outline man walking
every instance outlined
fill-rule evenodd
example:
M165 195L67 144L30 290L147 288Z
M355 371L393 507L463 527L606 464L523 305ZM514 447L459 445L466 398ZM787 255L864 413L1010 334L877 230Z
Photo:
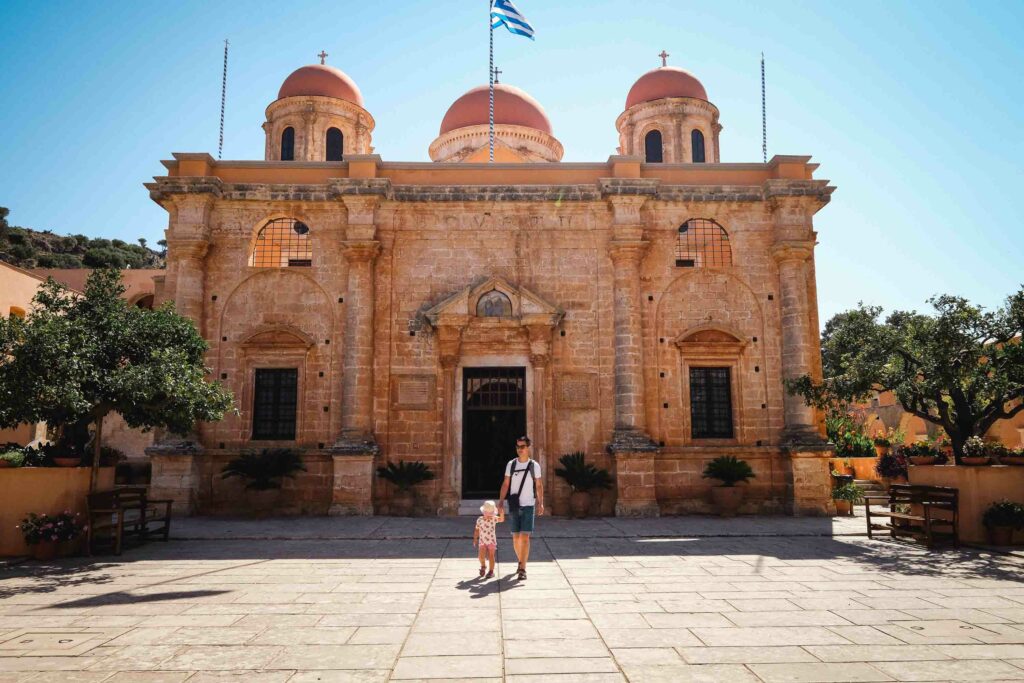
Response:
M542 474L539 464L530 457L531 440L524 435L516 440L517 457L507 463L503 483L499 494L498 509L502 511L507 497L510 507L506 516L510 523L514 548L518 561L517 579L523 580L527 579L526 566L529 556L531 535L534 529L535 514L540 517L544 512Z

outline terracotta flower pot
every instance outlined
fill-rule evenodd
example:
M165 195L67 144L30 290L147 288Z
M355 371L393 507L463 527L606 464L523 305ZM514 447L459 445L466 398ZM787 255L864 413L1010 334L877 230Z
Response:
M848 516L852 515L852 509L853 503L849 500L842 500L836 499L834 502L836 509L837 515Z
M911 464L916 466L929 465L933 465L937 460L937 456L910 456L909 460Z
M1000 459L1000 463L1004 465L1019 466L1024 466L1024 456L1004 456Z
M390 508L392 516L407 517L412 515L414 504L414 493L410 490L396 490L393 494L391 500Z
M586 518L589 514L591 502L591 493L584 491L572 491L570 498L570 507L573 517L579 519Z
M989 545L1006 546L1011 545L1014 529L1011 527L996 526L991 528L986 528Z
M43 561L49 561L55 559L58 553L58 542L52 541L41 541L37 543L29 546L31 557L36 560Z
M735 486L729 487L723 486L711 487L712 497L721 517L731 517L735 515L742 502L745 493L743 488Z
M81 463L81 457L54 457L53 460L57 467L78 467Z
M961 464L971 466L980 466L989 464L989 458L986 456L965 456L961 458Z
M0 469L13 467L12 463L9 461L0 459Z

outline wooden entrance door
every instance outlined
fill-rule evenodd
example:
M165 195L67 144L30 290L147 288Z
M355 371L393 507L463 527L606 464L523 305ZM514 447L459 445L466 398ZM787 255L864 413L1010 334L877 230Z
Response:
M496 498L501 486L505 464L515 456L515 440L526 433L526 375L524 367L463 368L462 494L462 498Z

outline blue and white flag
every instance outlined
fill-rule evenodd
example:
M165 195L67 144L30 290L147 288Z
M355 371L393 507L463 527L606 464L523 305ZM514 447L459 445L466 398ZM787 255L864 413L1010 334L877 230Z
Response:
M496 28L503 25L513 34L523 36L534 39L534 29L510 0L492 0L490 14L492 31Z

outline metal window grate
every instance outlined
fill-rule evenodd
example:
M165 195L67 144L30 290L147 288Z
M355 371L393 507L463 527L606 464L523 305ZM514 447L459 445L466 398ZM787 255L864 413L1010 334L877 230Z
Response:
M252 439L257 440L294 440L296 429L297 401L297 369L256 369L255 376Z
M726 367L690 367L690 401L692 438L732 438L734 433L731 406L730 368Z
M309 234L309 229L306 224L291 218L273 219L258 233L250 262L251 266L262 268L291 267L307 267L312 265L312 246Z
M720 267L732 265L732 254L728 234L719 224L709 219L689 219L679 229L676 248L676 267Z
M525 408L525 369L520 367L490 367L486 368L464 368L464 405L466 410L519 410Z

